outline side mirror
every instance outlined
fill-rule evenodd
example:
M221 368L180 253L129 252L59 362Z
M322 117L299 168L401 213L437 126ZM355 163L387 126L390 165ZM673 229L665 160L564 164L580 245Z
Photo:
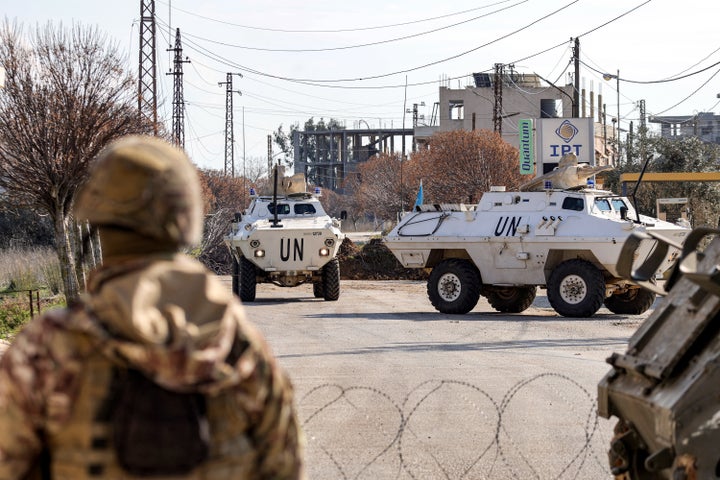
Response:
M234 221L235 223L239 223L242 219L242 215L240 212L236 212L234 215Z
M628 208L624 206L620 207L620 215L622 220L627 220L627 216Z
M340 214L340 219L342 220L346 220L347 218L347 211L343 210L342 210Z

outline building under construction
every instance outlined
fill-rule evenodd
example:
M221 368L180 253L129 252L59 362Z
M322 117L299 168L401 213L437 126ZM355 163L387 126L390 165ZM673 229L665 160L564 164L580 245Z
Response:
M317 131L293 131L292 142L294 149L294 171L303 173L310 183L341 192L343 188L343 180L357 169L357 165L380 153L392 154L398 150L404 156L412 144L413 128L394 129L379 128L381 129L344 129Z

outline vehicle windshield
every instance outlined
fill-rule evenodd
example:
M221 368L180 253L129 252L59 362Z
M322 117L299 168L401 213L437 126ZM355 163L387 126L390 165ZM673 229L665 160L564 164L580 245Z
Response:
M611 200L613 208L617 211L619 212L620 211L622 207L629 208L628 206L622 198L612 198Z
M612 211L612 208L610 203L607 199L603 198L601 199L596 199L595 201L595 205L599 210L603 212L607 212Z
M621 214L623 208L627 210L628 214L633 211L632 207L628 203L625 198L621 197L607 197L603 198L596 198L593 206L601 212L606 213L613 213L619 215Z

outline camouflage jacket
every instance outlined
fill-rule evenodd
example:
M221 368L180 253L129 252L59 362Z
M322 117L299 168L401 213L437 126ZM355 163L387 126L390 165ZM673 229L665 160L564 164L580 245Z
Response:
M209 400L211 439L208 467L197 468L189 475L176 478L303 479L302 442L290 383L276 363L260 333L245 320L242 306L214 275L208 273L199 263L180 254L167 258L138 261L97 270L89 282L87 297L75 307L53 311L34 319L19 333L0 361L0 479L30 478L39 470L41 452L49 452L52 478L92 478L87 465L92 461L104 464L94 478L134 478L120 471L111 451L93 452L95 437L109 427L95 424L99 400L107 395L111 369L132 366L168 390L202 393Z

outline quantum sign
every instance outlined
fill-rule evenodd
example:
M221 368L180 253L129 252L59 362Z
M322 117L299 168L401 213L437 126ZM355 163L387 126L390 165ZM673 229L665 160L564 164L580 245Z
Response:
M527 174L533 174L535 169L534 166L535 159L534 152L534 146L533 123L532 119L522 119L518 121L520 161L520 173L524 175Z

